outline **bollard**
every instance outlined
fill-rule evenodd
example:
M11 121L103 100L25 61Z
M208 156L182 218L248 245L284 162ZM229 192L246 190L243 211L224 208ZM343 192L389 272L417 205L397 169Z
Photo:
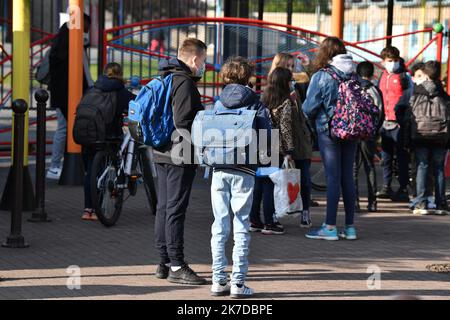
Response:
M37 102L37 141L36 164L36 184L35 188L36 200L36 210L32 215L31 219L28 219L29 222L51 222L45 210L45 170L46 148L46 112L47 102L49 98L48 92L44 90L40 90L35 93L35 98Z
M22 235L22 217L23 185L24 163L24 144L25 114L28 108L27 104L23 99L14 100L12 108L14 112L14 149L13 174L14 188L13 199L11 211L11 233L4 244L1 246L9 248L24 248L28 247Z

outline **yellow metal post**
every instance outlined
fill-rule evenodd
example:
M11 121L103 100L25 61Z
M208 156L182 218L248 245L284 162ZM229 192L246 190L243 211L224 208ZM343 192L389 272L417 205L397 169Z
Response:
M30 106L30 5L30 1L26 0L14 0L12 5L13 13L13 37L12 84L12 101L20 99L24 100ZM24 148L23 163L19 164L23 167L23 183L22 194L17 194L15 187L16 183L14 180L17 161L12 157L12 161L10 170L0 204L0 210L12 210L14 200L20 197L24 211L32 211L36 208L33 185L28 168L28 131L29 115L28 110L24 114L24 129L23 136ZM12 139L12 150L14 150L14 133Z
M15 0L13 3L13 44L12 79L13 83L12 94L13 100L22 99L26 101L29 106L30 104L29 98L30 92L30 1L24 0ZM25 114L25 133L24 137L25 141L24 160L24 165L28 167L28 122L29 114L27 110Z

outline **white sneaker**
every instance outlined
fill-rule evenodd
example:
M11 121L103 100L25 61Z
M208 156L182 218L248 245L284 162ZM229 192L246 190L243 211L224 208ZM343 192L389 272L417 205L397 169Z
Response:
M222 296L226 296L230 294L230 286L228 283L223 285L218 283L213 283L212 287L211 288L211 295L214 296L218 297Z
M248 287L243 284L239 286L235 284L234 283L231 287L231 292L230 297L234 299L241 299L250 298L252 295L253 297L254 291L250 288Z
M60 168L50 168L47 172L46 176L48 180L49 179L54 180L59 180L61 175L62 169Z

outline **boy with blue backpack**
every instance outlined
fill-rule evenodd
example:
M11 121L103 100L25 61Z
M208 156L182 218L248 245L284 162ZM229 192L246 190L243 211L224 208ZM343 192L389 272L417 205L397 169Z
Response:
M254 132L264 128L269 136L271 127L269 111L260 101L258 96L248 85L250 79L253 74L254 68L247 60L241 57L232 57L222 67L221 74L225 87L213 110L199 113L194 123L193 130L193 138L197 156L200 163L205 164L214 168L211 189L212 206L215 219L212 229L211 245L213 262L213 284L211 290L212 296L223 296L231 294L231 298L245 298L253 296L253 290L245 285L246 276L248 271L248 260L250 236L250 223L249 218L253 200L254 178L258 163L253 161L258 153L254 147L258 139L253 139L248 136L247 130ZM233 227L234 237L233 260L233 270L231 278L231 285L229 285L226 271L227 261L225 253L226 245L231 229L230 217L234 213Z
M200 94L195 83L203 77L206 69L207 47L202 41L195 39L186 39L180 46L177 59L164 60L160 62L159 67L160 76L149 83L139 94L135 101L130 103L129 116L131 124L138 123L145 144L153 147L154 161L156 165L158 189L158 201L155 228L155 243L161 259L156 272L156 277L174 283L196 285L202 285L206 283L205 279L197 275L187 264L184 259L184 224L191 191L197 168L192 158L190 132L193 121L198 111L203 110ZM187 148L181 147L187 144Z

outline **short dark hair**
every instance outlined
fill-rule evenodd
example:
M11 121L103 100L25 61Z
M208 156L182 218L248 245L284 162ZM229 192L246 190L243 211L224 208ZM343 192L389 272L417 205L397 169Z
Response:
M437 61L427 61L424 66L423 71L430 79L434 81L438 81L440 79L441 75L441 64Z
M421 62L417 62L419 63L416 63L412 66L410 70L411 70L412 75L414 76L417 71L422 70L422 72L425 66L425 63Z
M367 78L372 78L374 74L375 69L373 64L371 62L367 61L362 61L364 62L359 63L357 67L357 72L360 77Z
M390 46L383 49L380 55L382 59L382 60L389 59L400 59L400 52L398 48L391 46Z
M205 43L200 40L193 38L187 38L189 39L184 40L182 44L179 49L179 53L178 51L179 56L186 56L201 55L202 53L207 51L207 47Z

